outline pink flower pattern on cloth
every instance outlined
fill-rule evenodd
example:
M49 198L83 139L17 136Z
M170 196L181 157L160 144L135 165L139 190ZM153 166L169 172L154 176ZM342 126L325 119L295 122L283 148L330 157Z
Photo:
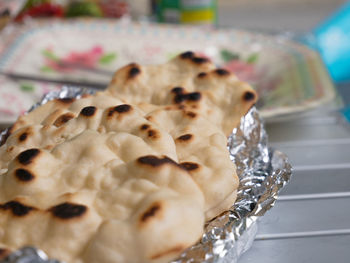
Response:
M67 57L62 60L64 61L74 63L78 63L89 67L93 67L97 64L99 59L103 54L103 48L100 46L95 46L90 50L86 52L71 52Z
M71 73L80 68L89 68L93 69L100 65L107 64L111 63L116 57L116 53L105 53L103 48L99 45L95 45L90 49L86 51L72 51L65 56L61 58L55 54L52 48L45 49L42 53L45 58L45 65L40 69L45 72L50 71L64 73Z

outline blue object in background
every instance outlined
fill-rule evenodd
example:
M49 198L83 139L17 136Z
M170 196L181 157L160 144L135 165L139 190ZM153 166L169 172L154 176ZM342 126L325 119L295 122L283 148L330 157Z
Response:
M317 46L322 57L332 77L335 82L350 82L350 2L348 1L326 20L313 31Z
M348 107L346 108L341 111L343 114L346 120L350 123L350 108Z

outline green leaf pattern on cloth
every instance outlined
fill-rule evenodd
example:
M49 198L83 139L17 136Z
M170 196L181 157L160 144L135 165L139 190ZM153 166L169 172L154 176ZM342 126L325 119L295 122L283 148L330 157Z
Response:
M254 53L250 55L246 60L247 63L252 64L256 63L258 61L259 55L258 53Z
M26 83L20 85L20 90L26 92L33 92L35 90L35 86L31 84L24 84Z
M48 59L55 61L59 61L59 59L51 50L47 49L46 49L42 51L43 56L47 58Z
M115 60L117 56L116 53L108 53L104 55L99 59L99 63L102 64L109 64Z
M221 58L222 58L224 62L228 62L234 60L239 60L240 58L239 54L225 49L224 49L220 51Z

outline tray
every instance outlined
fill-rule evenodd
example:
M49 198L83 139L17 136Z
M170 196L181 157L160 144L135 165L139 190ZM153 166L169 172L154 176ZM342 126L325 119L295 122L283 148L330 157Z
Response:
M318 54L304 46L289 41L274 37L233 29L215 29L161 24L135 23L125 21L87 19L55 21L50 20L34 21L21 26L8 27L0 35L0 71L27 74L55 79L98 81L107 85L114 71L127 63L136 62L144 64L165 62L185 50L192 50L208 57L218 65L233 71L242 79L253 85L260 94L259 110L266 121L271 121L297 115L331 100L335 95L334 88ZM25 81L12 81L0 75L0 125L10 124L45 93L61 86ZM67 68L62 66L62 62L72 63L79 67Z

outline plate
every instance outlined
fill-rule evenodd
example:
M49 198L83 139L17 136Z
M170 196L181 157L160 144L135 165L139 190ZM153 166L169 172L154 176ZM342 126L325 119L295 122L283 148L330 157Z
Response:
M160 24L136 23L125 21L87 19L79 20L68 20L31 22L25 25L10 27L0 34L0 71L28 74L48 78L108 83L114 71L127 63L134 62L143 64L164 63L183 51L192 50L209 58L218 66L231 70L240 78L254 86L260 95L258 107L265 120L269 121L297 115L331 100L336 94L328 74L318 54L302 45L270 36L233 29L214 29L198 27ZM0 124L4 125L13 122L17 117L49 91L59 88L61 86L25 81L11 81L4 77L0 77Z

